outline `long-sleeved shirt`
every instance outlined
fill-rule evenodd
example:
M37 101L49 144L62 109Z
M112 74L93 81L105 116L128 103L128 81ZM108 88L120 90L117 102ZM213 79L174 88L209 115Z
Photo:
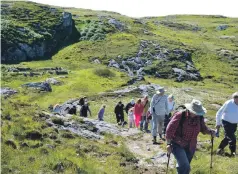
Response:
M117 116L118 115L124 116L124 110L123 112L124 106L122 103L121 105L117 104L114 110L114 112Z
M147 113L149 109L149 100L145 100L147 101L143 101L143 112L142 116L146 116Z
M226 101L223 105L218 111L216 115L216 125L221 125L221 121L222 119L233 124L238 123L238 106L234 101L234 99L233 99Z
M210 129L206 126L203 117L201 120L200 116L193 117L193 118L189 116L185 116L185 118L183 122L183 125L180 125L180 121L182 117L182 112L177 112L172 118L167 127L166 132L166 137L167 141L168 139L178 144L182 147L185 148L185 147L189 147L190 151L194 153L196 148L197 142L197 137L199 133L200 132L202 132L204 134L206 134L210 133Z
M135 104L132 104L131 102L127 104L125 108L126 113L128 114L129 109L135 106Z
M149 111L153 114L160 115L167 115L169 114L168 105L167 96L165 95L161 96L157 94L155 94L152 98L150 106L151 110ZM153 108L155 108L155 112L153 112Z
M170 102L168 99L168 110L170 114L173 110L174 112L175 106L175 102L174 101Z
M101 108L99 112L98 113L98 118L99 120L103 120L103 118L105 110L104 108Z

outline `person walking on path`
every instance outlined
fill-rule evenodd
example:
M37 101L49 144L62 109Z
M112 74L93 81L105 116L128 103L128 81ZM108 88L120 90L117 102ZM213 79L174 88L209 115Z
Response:
M217 153L217 154L221 155L222 153L223 155L224 149L229 143L229 147L231 152L231 156L235 157L236 153L236 138L235 133L237 129L238 119L238 92L236 92L232 95L232 99L229 100L225 102L221 108L218 111L216 115L216 127L218 131L222 124L223 125L225 133L225 137L224 138L221 142L218 148Z
M145 131L148 132L148 124L147 113L149 109L149 103L148 96L146 95L143 100L142 102L143 108L142 118L140 122L140 129Z
M175 113L168 125L166 132L167 147L168 155L172 152L177 162L177 174L189 174L190 170L190 163L192 159L195 152L197 143L197 138L200 131L204 134L208 134L215 138L215 130L210 129L206 126L204 121L204 117L206 110L202 105L200 101L194 99L191 103L185 104L186 108L185 110Z
M104 114L106 106L107 105L102 105L102 106L99 111L98 114L98 120L100 121L104 121Z
M118 125L120 125L124 124L124 113L123 109L124 111L124 106L121 101L119 101L114 110L114 114L115 113Z
M80 116L85 117L89 116L88 115L88 111L91 117L92 116L91 113L91 111L87 102L85 102L83 106L81 106L80 112Z
M162 137L162 133L164 122L165 115L168 114L168 105L167 96L163 94L165 93L164 87L160 87L158 91L156 93L152 98L150 106L152 115L152 128L153 144L157 144L156 140L157 136L157 131L158 131L160 138L163 139Z
M167 114L165 115L164 124L164 128L163 133L165 137L165 135L167 126L171 118L172 114L172 113L175 109L175 104L174 97L171 93L168 97L168 108L169 114Z
M134 107L134 111L135 121L135 125L138 129L140 123L144 107L142 103L141 99L138 99Z
M134 107L133 107L129 109L128 114L128 121L129 125L128 123L128 128L136 127L135 126L134 114L133 109L134 111Z

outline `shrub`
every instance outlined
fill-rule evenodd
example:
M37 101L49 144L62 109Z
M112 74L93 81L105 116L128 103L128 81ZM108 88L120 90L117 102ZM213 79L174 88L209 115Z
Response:
M95 74L99 76L108 78L111 77L115 77L115 72L114 74L111 70L104 68L98 68L94 70L94 74Z

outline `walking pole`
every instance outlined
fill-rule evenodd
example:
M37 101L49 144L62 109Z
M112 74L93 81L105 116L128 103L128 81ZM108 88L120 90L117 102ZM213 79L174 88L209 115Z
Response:
M211 174L212 170L212 166L213 154L213 144L214 138L211 133L211 155L210 168L210 174Z
M170 159L170 155L171 154L167 153L168 160L167 165L166 174L168 174L169 163Z

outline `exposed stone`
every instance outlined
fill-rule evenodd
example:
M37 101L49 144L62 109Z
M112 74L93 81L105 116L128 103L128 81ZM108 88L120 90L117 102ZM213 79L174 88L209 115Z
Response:
M55 85L60 85L62 83L54 78L49 78L45 80L47 81L45 82Z
M30 82L32 83L27 83L22 85L22 87L33 88L38 89L42 91L52 92L52 89L49 83L45 82Z
M125 25L119 21L115 19L112 18L108 20L108 23L114 25L118 30L123 31L125 29Z
M221 31L222 30L226 30L228 27L228 25L227 25L223 24L225 25L220 25L216 27L216 29Z
M8 97L12 95L17 93L17 91L7 87L3 88L0 88L0 94L6 97Z

